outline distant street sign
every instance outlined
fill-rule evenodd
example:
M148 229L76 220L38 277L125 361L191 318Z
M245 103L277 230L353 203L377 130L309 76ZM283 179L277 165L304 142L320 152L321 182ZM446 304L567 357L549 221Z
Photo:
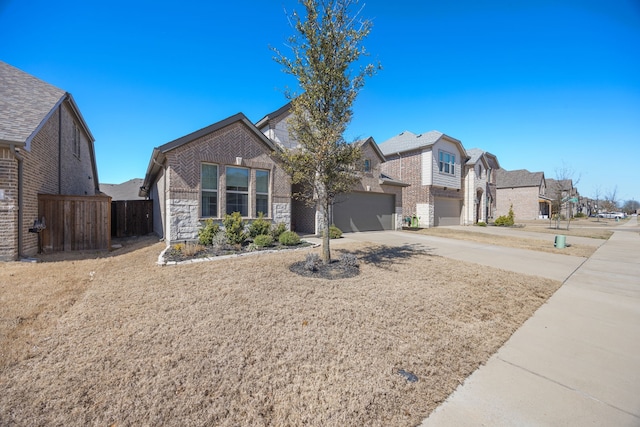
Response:
M577 203L578 202L578 198L574 197L572 198L570 198L569 201L573 203Z

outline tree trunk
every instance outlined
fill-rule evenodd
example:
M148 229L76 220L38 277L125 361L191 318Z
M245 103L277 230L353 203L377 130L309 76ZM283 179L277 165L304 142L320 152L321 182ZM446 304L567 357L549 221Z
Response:
M324 265L329 264L331 261L330 247L329 218L329 202L325 200L321 200L322 225L322 261Z

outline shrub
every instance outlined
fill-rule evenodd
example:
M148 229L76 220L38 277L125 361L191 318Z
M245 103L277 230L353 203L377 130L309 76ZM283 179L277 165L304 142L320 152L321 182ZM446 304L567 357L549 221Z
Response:
M282 245L289 246L294 246L299 244L300 242L300 238L295 232L291 231L286 231L282 233L281 233L279 237L279 241Z
M579 212L574 215L574 218L586 218L586 214L582 212Z
M336 226L332 224L329 228L329 238L332 239L337 239L342 237L342 231Z
M239 212L234 212L230 215L226 214L223 220L223 224L225 229L225 234L229 243L234 244L241 244L245 242L248 236L244 229L246 225Z
M359 261L356 255L352 254L344 253L346 254L341 254L340 258L340 262L343 267L348 267L359 268Z
M262 234L255 236L253 242L255 246L260 248L264 247L268 247L272 245L273 243L273 238L271 235L265 234Z
M483 221L478 221L476 224L478 226L485 227L488 225Z
M287 231L287 227L286 224L282 223L277 223L272 226L271 230L271 234L274 239L274 240L278 240L280 236L283 232Z
M306 256L305 261L304 268L309 271L313 272L318 270L321 260L318 254L316 253L308 253Z
M260 212L258 218L253 221L249 226L249 233L250 237L255 238L256 236L269 234L271 226L270 221L263 218L263 214L264 213Z
M204 225L198 232L198 239L200 244L207 246L212 245L213 237L218 234L220 229L219 224L215 223L212 219L207 219Z
M507 216L504 215L499 217L495 220L495 225L498 226L513 226L515 222L515 216L511 205Z

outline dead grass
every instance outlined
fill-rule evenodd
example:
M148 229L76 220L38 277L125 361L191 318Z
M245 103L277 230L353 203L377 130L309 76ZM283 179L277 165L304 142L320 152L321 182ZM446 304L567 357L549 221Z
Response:
M427 255L410 247L392 248L357 245L341 246L361 259L359 276L331 281L302 277L288 270L291 263L305 259L306 250L167 267L154 266L163 244L149 244L118 256L37 264L9 263L0 268L0 346L0 425L251 425L394 426L417 425L493 352L559 287L561 283ZM397 370L413 373L420 380L409 383Z
M574 244L569 245L564 248L560 249L555 248L548 240L542 240L525 237L517 237L510 235L487 234L470 230L462 230L438 227L423 229L410 232L421 234L489 244L513 248L523 249L582 257L590 257L596 250L597 246ZM554 234L559 234L557 229ZM527 231L531 231L527 227Z
M560 224L559 229L556 229L556 223L547 220L527 221L518 222L518 225L525 226L522 228L513 228L519 230L530 232L535 232L551 234L561 234L576 237L583 237L597 239L602 239L606 240L610 238L613 233L610 228L620 225L620 222L616 223L615 220L590 218L573 219L569 226L569 230L566 230L567 222L563 220ZM622 221L628 221L628 218Z

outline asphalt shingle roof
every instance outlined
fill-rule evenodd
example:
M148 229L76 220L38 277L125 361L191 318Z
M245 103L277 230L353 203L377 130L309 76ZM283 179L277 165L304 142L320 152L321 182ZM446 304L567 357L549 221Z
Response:
M113 201L130 200L142 200L144 197L139 196L140 188L143 184L143 178L135 178L120 184L100 184L100 191L111 197Z
M499 188L533 187L539 187L544 177L544 172L530 172L525 169L511 171L507 171L503 169L498 169L496 172L496 187Z
M66 92L18 69L0 60L0 142L24 143L40 125L50 112L66 94Z
M383 154L386 155L405 152L433 145L436 142L443 136L443 133L436 131L431 131L417 135L409 131L405 131L395 136L380 144L379 147Z

